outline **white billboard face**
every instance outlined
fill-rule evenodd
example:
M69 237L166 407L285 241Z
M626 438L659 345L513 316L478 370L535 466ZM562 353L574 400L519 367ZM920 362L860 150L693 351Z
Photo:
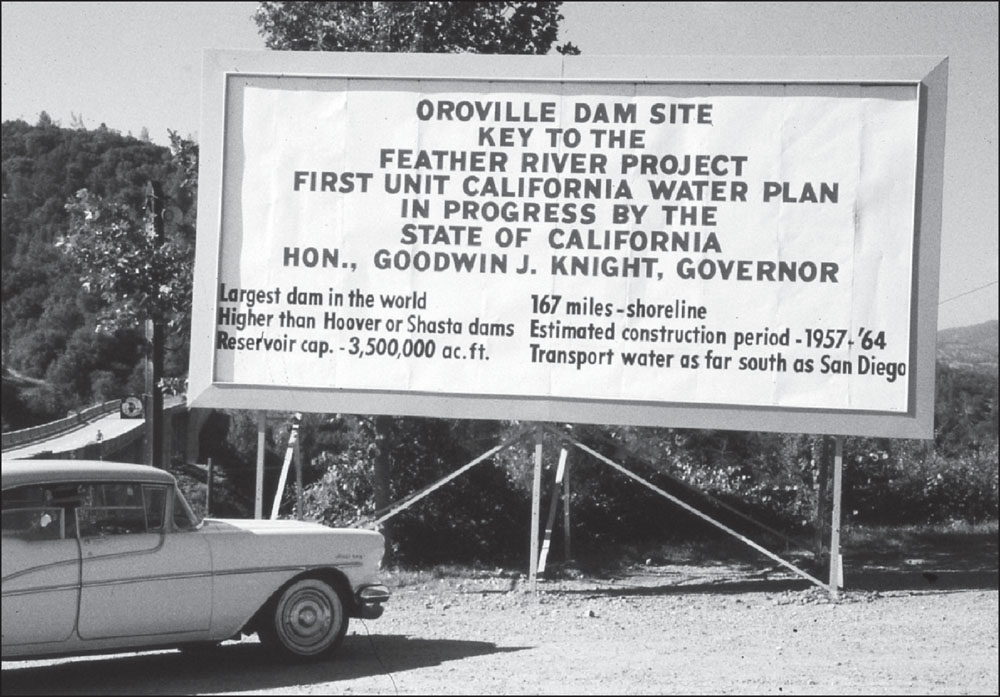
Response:
M753 414L781 430L805 430L801 415L913 417L917 395L916 327L921 103L918 84L805 84L517 79L492 80L326 75L228 74L222 82L225 98L219 226L211 260L200 253L195 330L204 340L192 361L209 370L213 404L281 408L290 394L320 410L740 427L729 415Z

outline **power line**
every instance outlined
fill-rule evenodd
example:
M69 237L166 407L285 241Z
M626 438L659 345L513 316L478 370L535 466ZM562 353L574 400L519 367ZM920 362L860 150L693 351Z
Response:
M939 306L949 302L994 285L997 285L998 281L994 281L970 290L960 294L939 302Z

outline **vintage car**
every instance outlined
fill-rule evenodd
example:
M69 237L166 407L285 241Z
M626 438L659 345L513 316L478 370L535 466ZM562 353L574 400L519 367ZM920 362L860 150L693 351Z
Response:
M264 646L289 659L314 659L329 656L344 639L350 617L378 618L390 593L378 578L385 542L378 532L330 528L314 523L280 520L197 519L169 473L149 466L73 460L6 460L2 462L2 659L9 660L78 653L101 653L161 647L203 647L256 631Z

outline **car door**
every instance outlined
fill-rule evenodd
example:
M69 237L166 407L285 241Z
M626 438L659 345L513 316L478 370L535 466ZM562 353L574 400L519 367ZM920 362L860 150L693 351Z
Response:
M71 637L75 625L80 581L80 553L72 518L74 509L61 507L53 498L53 488L34 485L3 491L2 508L2 640L4 646L67 641Z
M207 638L211 620L212 584L210 549L198 530L178 530L172 521L173 489L165 485L115 482L91 485L79 510L82 582L78 631L81 639L138 638L170 634L188 634L191 641ZM123 645L142 641L123 640Z

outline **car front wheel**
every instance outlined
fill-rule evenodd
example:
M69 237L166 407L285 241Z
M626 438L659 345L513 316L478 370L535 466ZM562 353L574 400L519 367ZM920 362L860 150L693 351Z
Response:
M280 593L269 612L259 633L263 643L285 657L302 660L326 658L338 647L346 633L349 621L337 591L323 580L307 578L292 583Z

